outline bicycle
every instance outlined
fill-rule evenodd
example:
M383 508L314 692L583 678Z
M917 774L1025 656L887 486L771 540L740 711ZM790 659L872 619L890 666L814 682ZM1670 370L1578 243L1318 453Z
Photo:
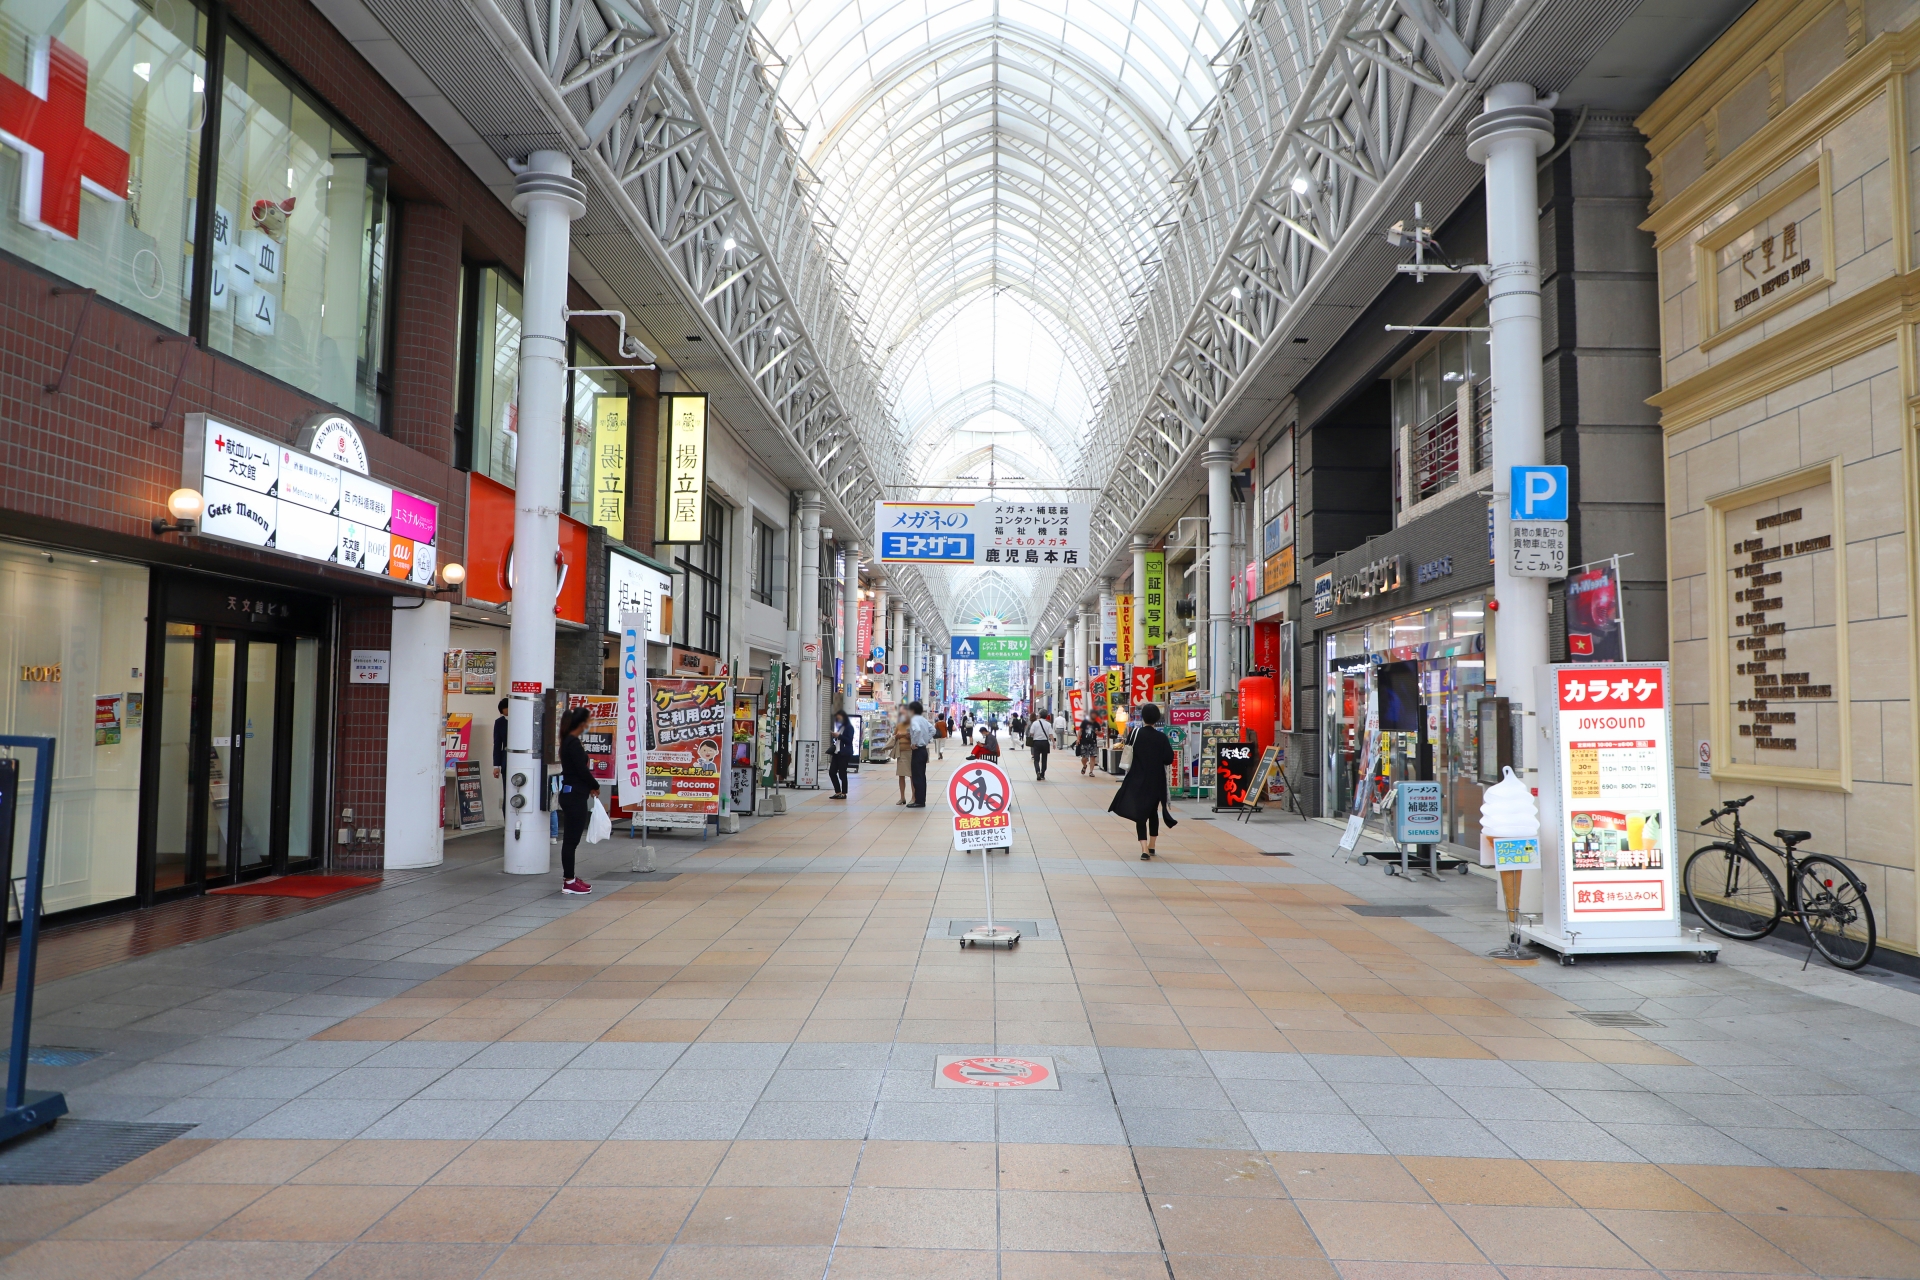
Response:
M1734 821L1730 840L1705 845L1688 857L1683 876L1686 898L1693 911L1718 933L1738 940L1755 940L1771 934L1783 919L1791 918L1808 932L1811 946L1841 969L1857 970L1867 963L1876 948L1877 930L1864 882L1843 863L1827 855L1797 856L1796 846L1812 837L1810 831L1777 829L1772 834L1783 843L1779 847L1744 830L1739 812L1754 796L1725 802L1702 821L1725 834L1717 824L1729 814ZM1755 843L1785 859L1789 891L1783 893L1778 879L1754 851Z

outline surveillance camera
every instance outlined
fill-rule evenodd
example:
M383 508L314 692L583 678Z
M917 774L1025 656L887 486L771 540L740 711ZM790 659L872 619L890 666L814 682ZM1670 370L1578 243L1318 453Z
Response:
M1385 231L1385 238L1390 245L1397 248L1401 246L1406 237L1404 221L1397 221Z

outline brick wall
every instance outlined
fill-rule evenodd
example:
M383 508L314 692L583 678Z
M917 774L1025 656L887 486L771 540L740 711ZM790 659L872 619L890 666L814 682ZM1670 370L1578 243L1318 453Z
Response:
M392 607L388 596L342 599L334 680L338 693L333 754L333 806L327 826L332 868L343 870L379 870L384 864L384 841L356 836L359 830L384 830L388 707L386 686L353 685L348 678L352 650L391 648ZM337 844L337 829L350 828L350 844ZM342 809L352 809L352 821L342 818Z

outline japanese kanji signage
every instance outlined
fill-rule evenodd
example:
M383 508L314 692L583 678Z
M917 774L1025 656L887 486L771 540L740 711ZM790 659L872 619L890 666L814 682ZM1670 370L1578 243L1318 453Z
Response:
M1565 922L1676 920L1672 768L1667 677L1664 664L1554 667L1557 797L1542 796L1543 819L1558 823L1560 871Z
M601 395L594 397L591 524L601 527L616 539L625 540L626 485L628 430L628 397L624 395Z
M707 421L707 399L706 395L677 394L664 397L667 419L667 458L663 473L666 492L663 507L665 536L659 540L668 543L698 543L704 538L705 476Z
M883 563L970 564L1067 568L1084 565L1088 542L1089 508L1086 503L1032 503L992 500L974 503L920 502L875 502L877 560Z
M730 714L726 681L699 679L652 679L648 690L652 724L644 752L646 783L646 824L653 826L703 826L708 815L718 815Z
M1568 523L1563 520L1512 521L1509 526L1510 556L1510 571L1516 577L1564 578L1568 571Z
M1166 635L1165 552L1148 552L1145 556L1145 569L1138 607L1144 628L1146 643L1151 646L1164 645Z

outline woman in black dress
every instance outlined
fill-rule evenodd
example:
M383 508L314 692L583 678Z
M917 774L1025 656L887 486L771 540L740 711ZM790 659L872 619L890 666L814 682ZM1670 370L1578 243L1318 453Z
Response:
M591 711L582 706L568 712L562 723L560 754L562 773L560 801L563 839L562 846L563 894L589 894L592 886L575 875L575 860L577 847L588 824L592 796L600 790L598 780L592 775L590 759L578 737L591 718Z
M853 725L844 711L836 710L833 715L828 772L834 791L830 798L847 799L849 782L848 777L855 751Z
M1143 860L1152 859L1163 813L1170 829L1177 824L1168 808L1167 769L1176 759L1172 745L1157 727L1162 715L1156 705L1147 702L1136 710L1136 726L1131 735L1132 758L1125 777L1109 807L1110 812L1134 822Z
M1084 718L1080 723L1075 740L1075 753L1080 762L1082 776L1090 777L1094 776L1094 767L1098 752L1098 730L1091 718Z

